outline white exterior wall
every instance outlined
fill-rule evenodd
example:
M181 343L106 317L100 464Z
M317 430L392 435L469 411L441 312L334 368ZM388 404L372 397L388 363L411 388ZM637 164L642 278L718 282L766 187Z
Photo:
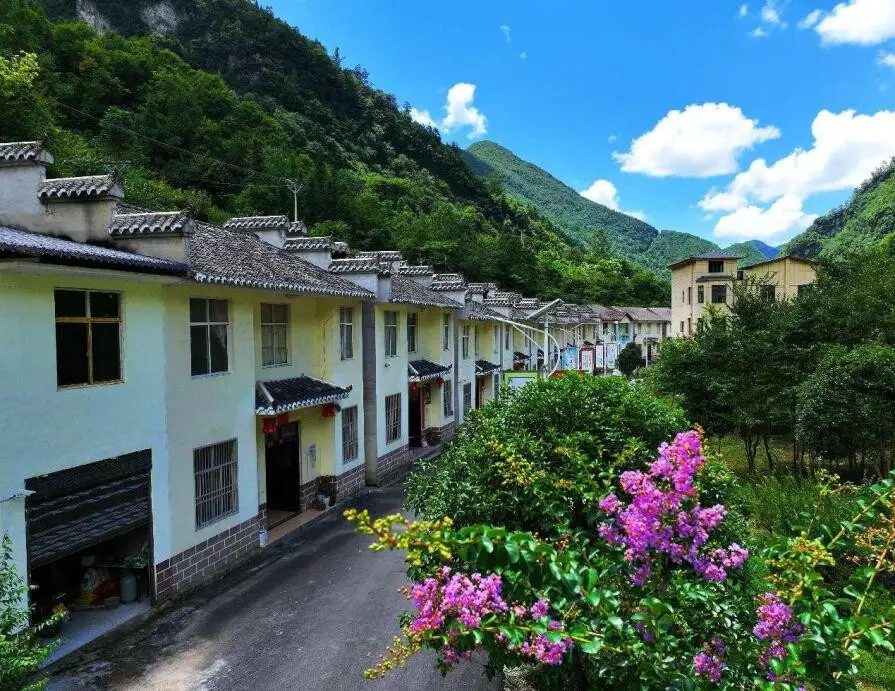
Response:
M457 320L458 336L458 351L456 380L457 402L455 416L459 425L465 420L464 409L464 389L467 384L471 385L472 409L475 404L475 362L476 358L474 348L474 332L475 326L478 322L470 320ZM467 357L464 358L462 347L463 332L465 327L469 329L469 343Z
M168 463L165 441L165 391L166 350L163 337L165 320L162 285L136 282L133 275L60 268L55 275L27 275L11 273L0 269L0 337L0 496L24 488L25 479L144 449L152 449L151 489L156 561L164 558L171 542L170 525L163 519L169 514ZM57 385L54 288L106 290L121 292L123 383L58 389ZM16 568L23 578L27 571L24 500L12 500L0 503L0 531L11 534Z
M406 319L407 307L396 304L380 304L375 305L376 392L376 457L381 457L408 444L408 400L409 394L408 363L406 337ZM401 436L395 442L386 443L386 420L385 401L386 397L395 394L401 394ZM385 358L384 315L386 311L398 311L397 356Z

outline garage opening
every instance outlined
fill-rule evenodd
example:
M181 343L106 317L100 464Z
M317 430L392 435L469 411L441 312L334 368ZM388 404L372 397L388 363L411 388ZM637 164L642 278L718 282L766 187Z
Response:
M57 629L47 631L48 636L60 636L61 642L50 662L63 656L148 610L152 591L150 568L153 564L150 496L151 450L145 450L28 479L25 487L35 493L26 500L27 539L32 606L36 623L45 620L55 611L62 609L67 613Z

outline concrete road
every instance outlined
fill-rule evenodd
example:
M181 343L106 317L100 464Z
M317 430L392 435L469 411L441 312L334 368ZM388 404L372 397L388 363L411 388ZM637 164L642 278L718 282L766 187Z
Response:
M412 606L396 590L407 584L401 553L370 553L368 536L357 536L336 510L307 533L285 538L267 548L259 558L223 580L166 609L162 614L121 638L87 654L66 669L57 670L51 680L52 690L88 688L153 689L262 690L266 689L396 691L455 689L498 689L499 685L486 680L481 662L467 662L444 678L434 668L434 653L420 653L412 659L406 670L398 670L380 680L368 681L361 676L398 633L397 616ZM399 511L403 500L401 486L394 486L365 495L357 504L377 515Z

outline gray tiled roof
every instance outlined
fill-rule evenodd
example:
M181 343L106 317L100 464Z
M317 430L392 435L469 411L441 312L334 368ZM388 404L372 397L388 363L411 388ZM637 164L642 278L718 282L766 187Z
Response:
M303 236L308 234L308 230L306 226L301 220L289 223L289 227L287 233L288 236Z
M180 274L186 275L187 269L186 265L168 260L140 255L130 252L78 242L23 230L18 230L0 226L0 254L7 254L43 258L71 263L137 270L149 273Z
M48 164L53 162L53 158L51 154L43 148L42 142L37 141L32 141L28 142L14 142L0 143L0 164L12 164L30 162L46 163Z
M332 238L328 236L324 237L291 237L286 240L284 244L284 249L295 251L332 251L333 245Z
M329 267L329 271L336 273L367 273L380 272L380 267L379 262L371 258L354 257L356 258L346 258L333 260Z
M462 305L444 296L421 285L412 279L399 275L393 275L391 279L391 293L390 302L394 303L409 304L456 309L460 309Z
M466 305L469 311L469 319L474 320L504 319L504 316L492 310L480 303L473 301L468 301Z
M633 321L670 321L671 316L671 312L670 308L655 308L633 307L615 307L615 309L626 313Z
M696 260L714 260L741 259L743 256L734 253L716 250L712 250L700 254L691 256L687 258L668 264L668 268L676 268L687 264Z
M484 304L488 306L514 306L522 298L519 294L511 292L495 292L484 300Z
M360 251L357 256L364 258L375 258L381 261L385 261L389 262L402 260L402 256L400 251L379 250L381 251Z
M434 274L431 286L431 290L442 291L457 291L466 289L466 283L464 278L461 274L451 273L445 274Z
M451 371L453 365L443 365L426 360L413 360L408 363L408 381L418 383L427 382L446 375Z
M320 405L337 401L348 397L352 387L344 388L317 379L303 375L299 377L256 383L255 402L255 411L257 415L274 415L298 409Z
M152 212L115 214L109 227L109 234L115 236L138 235L150 234L152 235L181 233L191 229L192 220L183 212L173 211L171 212Z
M123 191L118 183L115 175L104 175L64 178L54 178L45 180L39 185L38 196L42 201L77 199L91 199L114 198L119 199L123 197Z
M474 283L468 283L466 287L468 294L485 295L497 289L496 287L492 288L493 284L472 282Z
M476 365L476 376L484 376L500 370L500 366L485 360L476 360L475 367Z
M232 230L246 231L267 230L281 230L286 231L290 230L290 223L288 219L285 215L274 215L270 216L236 217L228 219L222 227Z
M432 267L427 265L405 265L400 267L399 266L397 273L404 276L418 276L431 275L434 273Z
M275 247L258 239L252 235L203 223L197 223L195 232L189 244L190 275L197 281L300 293L371 299L373 294L336 275L305 260L293 253Z
M623 318L624 314L618 310L612 307L596 304L592 304L588 306L593 314L597 315L601 321L616 321Z
M335 254L348 255L349 251L349 246L347 242L339 241L333 241L332 246L332 252Z

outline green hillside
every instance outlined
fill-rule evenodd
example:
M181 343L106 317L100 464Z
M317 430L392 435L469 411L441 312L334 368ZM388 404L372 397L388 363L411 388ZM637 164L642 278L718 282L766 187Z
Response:
M486 178L496 175L502 182L511 196L535 207L539 212L573 237L586 244L591 241L595 230L602 228L613 250L630 259L634 259L646 251L658 232L655 228L644 222L584 198L576 191L537 166L521 159L507 149L493 142L483 141L472 144L465 152L465 159L478 174Z
M806 231L792 239L786 246L785 251L795 255L811 257L833 257L872 245L895 230L895 158L882 166L866 181L859 186L846 204L817 219Z
M344 67L339 56L248 0L137 0L133 2L56 0L0 0L0 57L0 77L0 140L43 139L57 156L52 175L82 175L117 169L130 203L159 209L186 208L202 219L220 220L229 215L283 213L293 208L287 179L299 183L299 215L315 234L334 234L358 249L399 249L409 258L544 298L560 295L577 302L660 304L668 301L668 285L636 265L565 241L562 230L475 174L464 161L458 147L443 144L437 133L415 123L393 96L375 88L363 67ZM78 7L101 32L74 20Z
M667 266L673 263L694 255L718 248L716 244L710 241L688 233L670 230L664 230L659 233L644 253L638 256L636 261L657 274L670 276Z
M776 250L772 256L761 250L764 243L758 244L759 241L751 240L733 244L723 249L725 251L737 254L742 256L738 263L741 267L762 262L777 255Z

